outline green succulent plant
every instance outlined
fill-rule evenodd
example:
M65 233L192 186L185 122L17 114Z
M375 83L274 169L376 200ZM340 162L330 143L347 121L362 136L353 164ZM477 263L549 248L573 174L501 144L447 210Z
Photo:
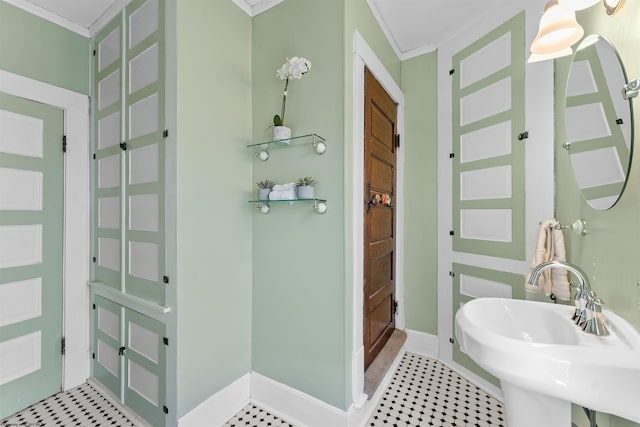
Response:
M276 114L273 119L274 126L283 126L283 123L280 115Z
M266 180L260 181L255 184L261 189L267 189L271 190L274 187L275 183L267 179Z
M303 177L299 178L296 184L298 186L309 186L313 185L316 181L310 176L305 176L307 177Z

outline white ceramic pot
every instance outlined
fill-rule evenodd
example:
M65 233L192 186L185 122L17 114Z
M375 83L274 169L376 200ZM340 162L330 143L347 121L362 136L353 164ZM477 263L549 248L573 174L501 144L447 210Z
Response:
M267 188L265 189L259 189L258 194L258 200L269 200L269 194L271 191L271 190Z
M297 193L298 199L313 199L314 197L314 187L312 186L298 186L297 189Z
M291 129L287 127L283 126L274 126L273 129L273 140L280 140L287 139L291 138ZM284 143L288 143L290 141L283 141Z

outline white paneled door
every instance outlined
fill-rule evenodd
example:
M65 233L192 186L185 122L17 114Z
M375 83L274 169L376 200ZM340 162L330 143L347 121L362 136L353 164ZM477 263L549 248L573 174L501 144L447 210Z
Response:
M62 148L63 126L63 110L0 92L0 419L61 390L62 356L62 316L63 156Z

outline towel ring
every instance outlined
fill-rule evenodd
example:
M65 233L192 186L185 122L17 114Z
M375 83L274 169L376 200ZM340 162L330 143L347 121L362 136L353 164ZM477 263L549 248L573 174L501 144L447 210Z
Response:
M570 229L580 236L584 236L587 235L587 222L583 219L579 219L571 224L565 225L558 223L555 227L556 230Z

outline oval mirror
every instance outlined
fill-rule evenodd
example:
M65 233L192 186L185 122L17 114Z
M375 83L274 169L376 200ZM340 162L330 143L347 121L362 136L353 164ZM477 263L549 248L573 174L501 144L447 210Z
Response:
M631 101L624 98L622 88L628 82L623 64L614 47L604 38L598 35L590 35L581 42L574 53L568 77L565 108L566 142L563 146L568 151L575 178L584 198L593 209L604 210L611 208L620 198L625 186L630 167L633 148L632 110Z

